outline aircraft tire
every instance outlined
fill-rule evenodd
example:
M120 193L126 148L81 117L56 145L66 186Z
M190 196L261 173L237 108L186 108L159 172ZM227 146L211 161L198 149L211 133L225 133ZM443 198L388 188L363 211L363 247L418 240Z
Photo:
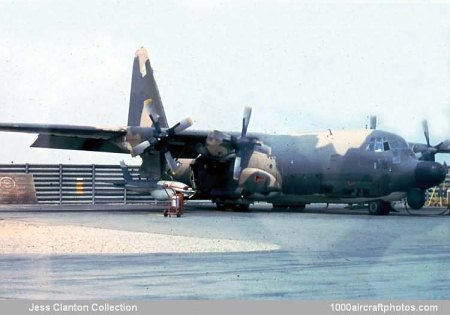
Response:
M226 210L226 206L225 203L220 202L216 202L216 207L217 209L222 211L225 210Z
M216 202L216 205L217 209L222 211L225 210L230 210L238 212L244 212L249 210L249 204L243 204L235 203L237 204L232 203Z
M290 206L286 205L280 204L272 204L272 208L277 210L281 210L286 209Z
M369 214L374 215L388 215L390 212L391 206L390 208L390 203L379 200L377 200L375 201L369 202L368 206Z
M420 189L414 189L407 192L407 203L409 207L415 210L421 209L424 206L425 202L425 191Z
M235 204L233 210L239 212L245 212L249 210L249 205L247 204Z
M291 204L290 209L295 210L304 210L306 206L305 204L295 204L297 205L292 205Z

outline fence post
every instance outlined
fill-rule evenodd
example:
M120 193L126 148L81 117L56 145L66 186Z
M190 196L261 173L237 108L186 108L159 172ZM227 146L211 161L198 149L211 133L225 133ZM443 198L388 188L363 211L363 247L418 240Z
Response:
M63 166L60 162L59 167L59 203L61 206L62 202L62 195L63 179Z
M27 162L25 165L25 173L28 174L29 172L29 165Z
M92 164L92 176L91 181L92 185L92 193L91 191L92 197L92 201L91 199L92 205L95 205L95 183L96 173L95 175L96 169L95 164Z

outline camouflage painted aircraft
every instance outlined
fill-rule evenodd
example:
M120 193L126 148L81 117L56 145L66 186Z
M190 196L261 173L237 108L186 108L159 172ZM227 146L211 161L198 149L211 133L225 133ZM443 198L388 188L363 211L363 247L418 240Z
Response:
M251 112L251 108L244 109L241 132L204 131L187 129L193 124L189 118L169 127L146 50L142 48L136 52L133 68L128 123L127 127L102 127L44 124L0 123L0 131L39 133L33 147L127 153L143 158L139 174L144 178L165 178L182 182L192 187L196 192L194 199L211 199L219 209L230 208L245 211L253 201L265 201L273 204L274 208L301 208L310 203L366 203L371 214L386 215L391 209L390 202L400 200L406 196L409 207L420 209L425 203L425 190L442 182L447 174L447 167L432 161L422 161L417 159L405 140L396 134L374 129L366 129L355 131L327 131L289 135L276 135L248 133ZM431 147L427 137L427 144L422 145L422 152L436 154L440 148Z

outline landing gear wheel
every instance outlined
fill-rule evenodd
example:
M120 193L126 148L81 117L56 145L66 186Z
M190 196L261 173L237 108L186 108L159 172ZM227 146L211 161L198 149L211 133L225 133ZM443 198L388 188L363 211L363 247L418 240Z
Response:
M276 204L272 204L272 208L275 210L287 210L289 207L289 210L296 211L304 210L306 205L307 204L298 204L292 205Z
M272 204L272 208L276 210L286 210L288 207L288 205L278 204Z
M413 189L407 192L407 203L409 207L415 210L421 209L424 206L425 202L425 191L420 189Z
M304 210L306 205L304 204L298 204L294 205L291 205L290 208L291 210L298 211Z
M368 206L368 210L371 215L387 215L390 213L390 209L391 209L390 203L379 200L377 200L375 201L369 202Z
M235 204L234 206L234 210L238 212L245 212L249 210L249 205L247 204Z
M224 203L220 202L216 202L216 207L217 209L222 211L226 209L226 205Z

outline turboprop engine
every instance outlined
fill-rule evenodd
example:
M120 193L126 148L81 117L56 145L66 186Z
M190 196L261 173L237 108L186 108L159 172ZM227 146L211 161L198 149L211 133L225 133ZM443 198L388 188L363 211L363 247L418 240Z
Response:
M233 163L233 180L237 181L238 185L236 190L236 194L241 195L261 194L266 195L272 192L281 190L280 176L277 170L275 158L271 156L271 148L265 144L256 137L247 135L247 131L251 115L251 107L245 107L242 122L242 130L240 135L231 135L217 130L211 131L205 142L204 158L196 161L197 165L204 164L209 164L197 167L197 173L204 172L210 169L216 169L223 164L217 164L218 162L225 163L229 162ZM205 186L207 191L212 184L200 183L200 186ZM215 174L209 174L209 180ZM218 185L218 179L213 182ZM217 163L213 165L213 159Z
M214 130L210 132L206 140L206 148L209 155L216 158L220 158L228 156L235 151L231 142L232 137L229 135L220 131Z

